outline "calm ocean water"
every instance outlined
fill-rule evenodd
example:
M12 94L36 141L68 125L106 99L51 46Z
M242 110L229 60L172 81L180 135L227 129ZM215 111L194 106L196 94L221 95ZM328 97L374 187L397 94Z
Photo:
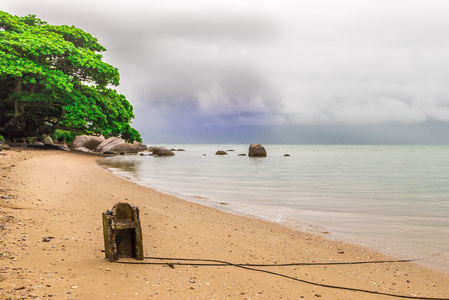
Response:
M168 148L183 149L187 151L177 151L175 157L125 156L107 158L99 163L118 175L143 185L182 197L192 201L240 214L248 215L324 235L330 238L360 244L403 259L424 258L420 263L449 272L449 146L348 146L264 145L268 153L267 158L252 158L237 155L248 152L248 145L167 145ZM230 150L227 156L215 156L216 150Z

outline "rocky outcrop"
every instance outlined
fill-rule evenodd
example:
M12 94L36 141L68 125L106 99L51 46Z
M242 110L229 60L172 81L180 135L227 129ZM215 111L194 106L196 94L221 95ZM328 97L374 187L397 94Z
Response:
M164 147L150 147L149 149L153 150L151 151L153 155L154 156L173 156L175 155L173 151Z
M147 147L145 144L135 141L131 143L126 142L124 139L117 137L111 137L106 139L102 136L96 136L78 135L73 141L70 146L71 150L85 152L96 152L104 154L127 154L131 153L134 154L147 149Z
M218 150L215 154L216 155L228 155L228 153L222 150Z
M152 152L158 148L159 148L161 147L153 146L149 146L151 147L147 147L146 151L151 152Z
M251 144L249 147L249 151L248 156L251 157L266 157L267 155L267 153L264 147L260 144Z
M122 154L129 153L138 153L139 151L139 147L138 143L133 143L133 144L125 142L124 143L120 143L115 145L108 150L106 151L109 152L113 152Z
M147 150L148 147L146 147L148 146L142 143L140 143L136 141L133 141L135 142L133 143L138 145L139 152Z
M90 149L85 147L78 147L77 148L73 148L69 149L72 151L83 152L87 153L91 153L94 151Z
M118 145L126 142L125 140L117 137L110 137L99 144L95 149L96 152L102 153L112 151L111 149L116 146Z
M97 146L101 144L105 139L103 136L96 136L78 135L72 142L70 146L71 149L81 148L83 147L91 150L95 150Z

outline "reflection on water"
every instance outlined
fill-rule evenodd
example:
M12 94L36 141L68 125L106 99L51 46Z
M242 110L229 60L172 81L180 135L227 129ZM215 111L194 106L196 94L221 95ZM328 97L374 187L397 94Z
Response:
M136 159L113 159L107 160L103 159L98 161L98 165L106 167L112 169L120 170L122 172L126 172L130 173L136 178L138 178L140 171L141 170L143 161Z

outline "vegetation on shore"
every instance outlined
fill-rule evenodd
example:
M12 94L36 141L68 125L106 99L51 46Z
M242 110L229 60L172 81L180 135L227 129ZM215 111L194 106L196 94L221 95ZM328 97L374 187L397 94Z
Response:
M92 35L74 26L60 25L50 25L32 15L22 17L16 16L0 11L0 134L9 139L24 137L36 137L47 133L61 140L71 140L76 134L101 134L106 137L118 136L128 140L142 141L140 135L130 124L133 117L133 108L126 98L111 87L119 86L119 74L118 69L102 61L101 52L107 51Z

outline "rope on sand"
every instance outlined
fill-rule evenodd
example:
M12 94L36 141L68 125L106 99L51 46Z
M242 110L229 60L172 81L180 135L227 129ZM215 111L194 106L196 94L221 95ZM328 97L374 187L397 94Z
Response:
M387 293L369 290L338 286L323 284L305 280L279 273L266 270L253 268L256 267L305 266L341 265L371 264L390 263L399 263L416 261L423 259L403 260L388 260L374 261L352 262L315 263L297 263L275 264L236 264L224 261L217 260L203 259L171 258L157 257L143 257L148 260L182 261L186 262L124 262L117 261L114 263L127 264L160 265L167 265L174 269L174 265L187 266L231 266L248 270L260 272L269 274L285 278L299 282L327 288L329 288L359 292L388 296L399 298L429 300L449 300L449 298L440 298L428 297L410 296ZM193 262L203 262L201 263L191 263Z

